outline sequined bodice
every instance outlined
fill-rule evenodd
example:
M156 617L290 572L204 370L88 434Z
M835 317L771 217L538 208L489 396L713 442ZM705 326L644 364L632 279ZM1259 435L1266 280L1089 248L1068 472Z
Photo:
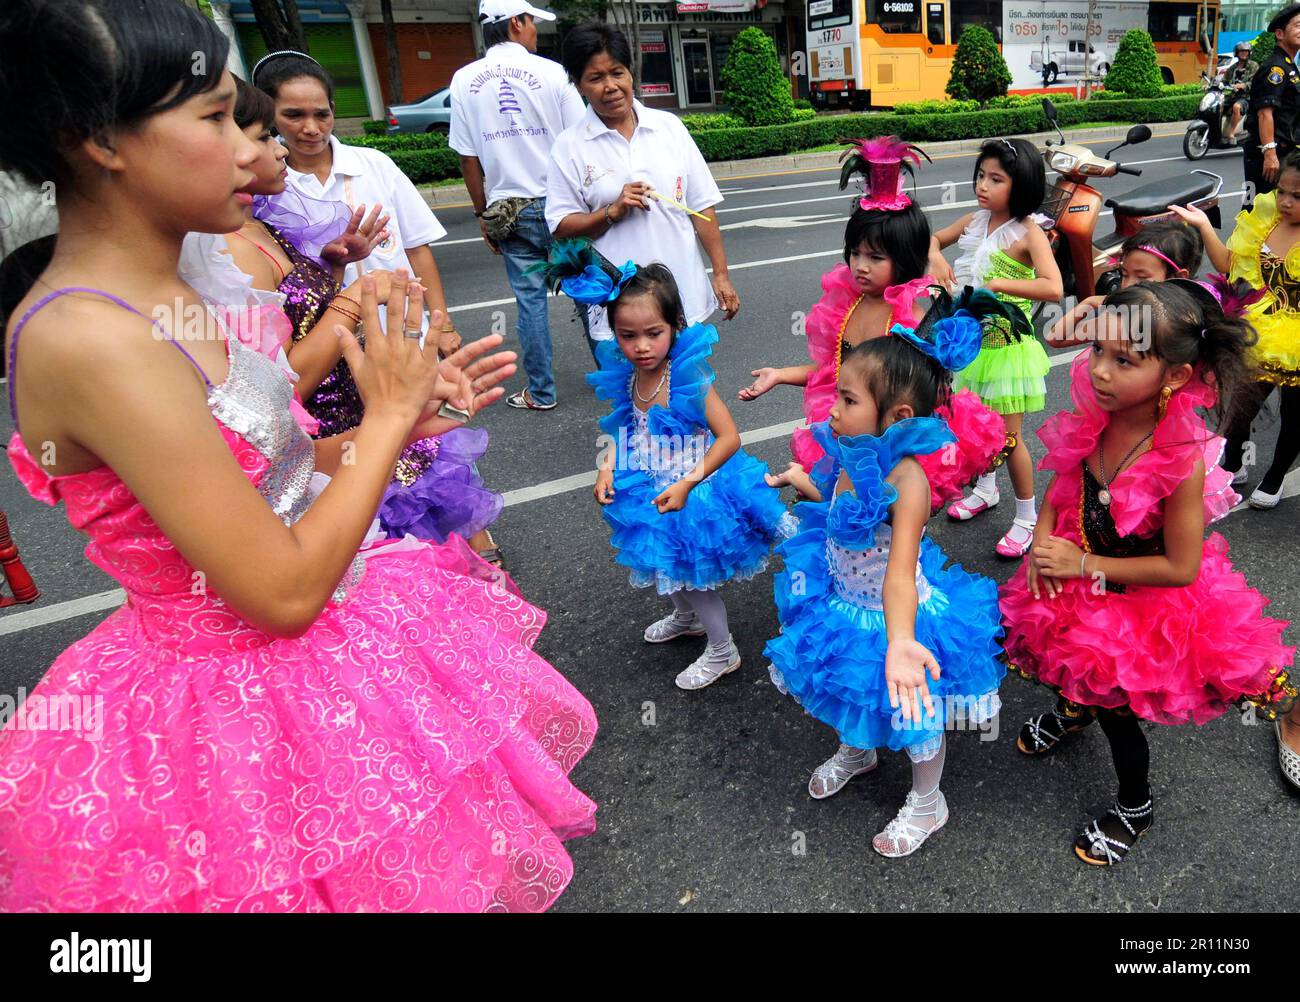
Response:
M1104 557L1126 558L1159 555L1164 553L1163 534L1158 529L1154 535L1143 537L1135 535L1120 536L1108 506L1102 504L1099 497L1101 486L1085 462L1083 469L1083 484L1080 505L1080 525L1081 535L1088 551ZM1125 590L1125 585L1107 582L1107 590L1121 595Z
M828 537L826 543L826 551L833 589L839 597L853 604L870 610L883 611L883 586L889 559L893 528L886 522L876 526L874 545L863 549L848 549ZM919 603L929 601L931 591L929 583L922 571L918 560L915 580Z
M286 298L283 308L292 323L294 342L305 337L318 323L339 289L329 271L303 254L274 228L266 227L294 266L277 287ZM346 361L341 356L333 369L322 380L310 398L304 401L307 411L321 423L316 437L327 437L350 430L360 423L363 412L361 399Z
M1293 312L1300 311L1300 278L1292 276L1285 259L1269 251L1262 251L1260 259L1261 274L1274 299L1267 312Z
M203 575L189 565L126 486L108 466L51 479L28 452L17 433L10 442L9 455L20 480L35 497L51 504L64 501L70 523L89 537L86 556L120 583L146 637L162 646L185 650L195 637L220 638L221 646L251 646L268 639L207 589ZM231 337L229 376L209 392L208 404L240 468L285 524L295 523L310 508L315 457L312 442L289 412L292 386L276 364ZM365 563L357 557L334 595L341 602L361 578Z
M655 436L650 433L648 413L642 411L634 404L632 410L634 425L627 443L627 460L629 468L644 470L652 476L656 487L662 489L676 483L697 466L714 441L713 435L705 428L684 439L680 436Z

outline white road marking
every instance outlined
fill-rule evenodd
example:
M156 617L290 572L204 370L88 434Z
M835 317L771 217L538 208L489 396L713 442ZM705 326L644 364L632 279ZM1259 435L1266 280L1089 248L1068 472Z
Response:
M0 618L0 636L16 633L72 618L116 607L125 601L125 592L119 588L81 598L11 614Z

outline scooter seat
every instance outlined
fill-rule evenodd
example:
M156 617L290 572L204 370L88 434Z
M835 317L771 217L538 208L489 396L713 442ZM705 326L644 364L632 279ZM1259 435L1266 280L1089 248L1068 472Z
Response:
M1143 185L1125 194L1105 200L1105 205L1115 210L1117 214L1133 216L1148 216L1167 212L1170 205L1182 205L1208 195L1214 190L1216 182L1211 178L1194 174L1187 176L1160 180Z

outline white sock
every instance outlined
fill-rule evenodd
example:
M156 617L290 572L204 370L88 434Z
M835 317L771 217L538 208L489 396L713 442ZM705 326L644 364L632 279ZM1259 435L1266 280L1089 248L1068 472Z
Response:
M977 480L973 491L988 501L998 494L998 490L996 480L996 472L989 472L980 476Z
M1016 515L1015 517L1025 522L1036 523L1037 518L1036 507L1036 498L1031 495L1028 499L1016 498Z

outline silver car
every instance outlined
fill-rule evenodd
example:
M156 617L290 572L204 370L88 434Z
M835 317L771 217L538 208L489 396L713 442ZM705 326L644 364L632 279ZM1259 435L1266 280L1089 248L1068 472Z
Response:
M449 88L442 88L411 103L391 106L386 115L388 134L439 132L445 134L449 132L451 112Z

